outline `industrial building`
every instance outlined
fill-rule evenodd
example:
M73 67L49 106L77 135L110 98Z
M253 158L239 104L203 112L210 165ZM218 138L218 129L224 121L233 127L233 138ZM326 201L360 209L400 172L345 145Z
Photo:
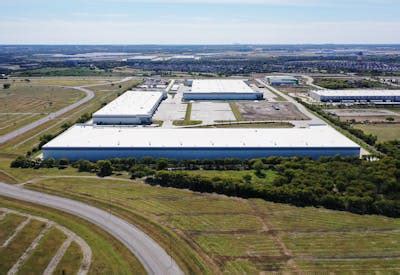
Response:
M296 78L292 76L267 76L266 79L267 83L273 86L292 86L299 85L299 80Z
M152 124L152 117L163 99L165 95L163 92L133 91L128 91L95 113L93 115L93 123L101 125L127 125Z
M251 87L246 84L244 80L233 80L193 80L191 90L184 92L183 97L184 100L256 100L264 98L261 92L254 91Z
M215 159L234 158L247 159L272 156L290 157L295 156L303 156L317 158L324 156L347 156L358 157L360 153L360 147L349 139L329 126L313 126L309 128L269 129L175 129L139 128L116 126L76 125L48 143L43 148L43 155L45 159L51 158L58 159L65 158L71 160L85 159L94 161L102 159L119 158L141 158L145 157L179 159Z
M318 90L310 91L310 96L315 100L320 102L345 103L377 103L375 104L384 103L400 103L400 90L365 90L359 89L361 90Z

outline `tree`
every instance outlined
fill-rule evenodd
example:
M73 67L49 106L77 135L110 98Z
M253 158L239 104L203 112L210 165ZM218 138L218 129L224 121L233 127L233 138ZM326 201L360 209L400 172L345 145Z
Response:
M90 162L86 160L81 160L79 161L78 162L78 171L81 172L90 172L92 171L94 167L93 167L94 165Z
M62 124L61 129L64 131L71 127L71 123L69 122L64 122L66 123Z
M264 175L263 172L263 171L265 168L265 166L263 162L259 159L257 160L253 163L252 168L254 169L257 176L261 176Z
M112 167L111 162L107 160L101 160L97 162L98 170L98 176L103 177L109 176L112 175L113 170Z
M252 177L250 174L247 174L243 176L243 179L245 183L251 183Z
M156 163L157 167L157 170L163 170L167 168L168 166L168 160L164 159L158 159Z
M3 85L3 89L8 89L12 86L11 85L10 83L6 83L4 84Z
M130 170L131 178L134 179L138 178L142 178L156 174L155 173L155 171L147 166L143 165L133 165Z

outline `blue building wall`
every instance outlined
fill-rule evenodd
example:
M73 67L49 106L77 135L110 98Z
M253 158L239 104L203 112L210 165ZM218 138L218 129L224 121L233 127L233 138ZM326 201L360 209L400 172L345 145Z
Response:
M100 148L43 148L43 154L45 159L50 158L58 159L65 158L71 160L77 160L84 159L94 161L113 158L126 158L130 157L135 158L151 157L156 158L165 158L181 160L184 159L217 159L232 158L247 159L273 156L290 157L297 156L319 158L324 156L329 157L329 156L360 157L360 147L354 147L352 148L245 148L247 149L239 148L149 148Z
M183 99L186 100L256 100L263 99L263 94L261 93L184 93L183 95Z

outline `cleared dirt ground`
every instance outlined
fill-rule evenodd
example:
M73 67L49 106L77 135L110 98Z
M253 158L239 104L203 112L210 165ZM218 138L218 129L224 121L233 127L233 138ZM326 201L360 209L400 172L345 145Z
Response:
M375 123L392 121L393 122L400 122L400 114L390 110L382 109L330 109L325 111L328 113L339 117L343 121L367 122L373 122Z
M244 121L253 121L276 120L308 120L309 118L299 111L295 105L288 102L284 102L274 103L263 101L257 102L243 102L237 103L237 105Z

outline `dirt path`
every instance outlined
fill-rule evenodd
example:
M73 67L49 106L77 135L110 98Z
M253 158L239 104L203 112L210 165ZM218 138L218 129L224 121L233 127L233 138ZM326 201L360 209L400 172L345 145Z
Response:
M47 233L52 227L54 225L51 223L47 223L46 226L34 240L31 244L27 249L17 261L12 268L8 271L7 275L12 275L17 274L17 273L19 269L33 253L36 248L41 240Z
M4 248L8 246L11 242L19 233L31 220L32 219L28 218L27 219L20 223L12 235L2 244L2 248Z
M300 270L296 264L293 258L293 253L288 249L286 245L282 240L277 233L272 230L272 226L262 213L259 211L257 206L254 202L254 201L249 200L248 203L252 209L254 214L259 220L263 226L263 231L270 236L279 249L282 254L287 258L288 258L287 263L287 264L293 271L293 273L297 274L301 274Z
M65 253L69 247L73 242L77 243L80 247L83 255L83 259L81 263L80 268L77 274L82 275L86 275L88 272L91 264L92 258L92 253L91 249L85 241L80 237L68 229L47 219L26 214L16 211L4 208L0 208L0 211L6 214L11 213L25 217L27 219L21 223L14 232L12 236L4 243L2 247L6 247L31 220L37 220L42 222L46 224L46 228L42 230L40 234L39 234L28 248L9 271L8 274L16 274L20 268L32 254L42 238L50 229L54 227L62 232L67 236L67 238L50 261L43 274L49 275L53 274Z

